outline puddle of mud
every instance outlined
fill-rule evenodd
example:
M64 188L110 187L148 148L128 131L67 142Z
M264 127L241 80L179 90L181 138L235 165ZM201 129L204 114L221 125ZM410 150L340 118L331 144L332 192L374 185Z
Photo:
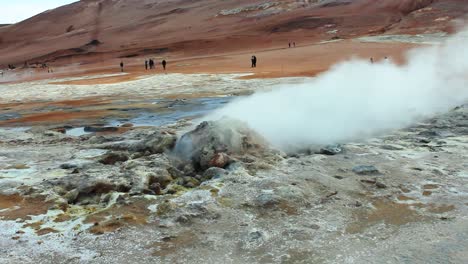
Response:
M32 216L46 214L51 204L45 201L44 197L32 198L22 197L17 194L13 195L0 195L0 219L7 220L15 220L19 219L24 220L30 220Z
M127 226L136 226L148 224L147 219L151 211L147 207L150 202L143 198L135 198L131 204L125 205L121 205L115 204L106 209L87 216L84 222L88 224L93 224L89 231L94 234L102 234L115 231L122 227Z
M184 248L191 247L199 242L199 238L191 231L182 232L175 236L165 237L159 242L154 242L150 248L154 248L152 255L159 257L166 257L175 254L180 250Z
M355 212L354 215L355 221L347 226L346 233L354 234L363 232L366 229L374 225L381 223L385 223L386 225L390 225L399 226L414 222L422 221L425 217L419 214L414 210L411 209L410 205L406 204L398 203L388 200L384 199L380 199L373 202L372 204L374 208L373 209L361 210Z

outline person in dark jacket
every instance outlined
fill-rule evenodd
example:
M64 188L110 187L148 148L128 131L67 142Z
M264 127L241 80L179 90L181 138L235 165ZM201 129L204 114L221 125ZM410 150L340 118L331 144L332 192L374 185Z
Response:
M162 64L164 70L166 70L166 66L167 64L166 60L163 60L161 64Z
M252 66L252 68L256 68L257 59L256 56L252 56L251 60L252 64L251 68Z

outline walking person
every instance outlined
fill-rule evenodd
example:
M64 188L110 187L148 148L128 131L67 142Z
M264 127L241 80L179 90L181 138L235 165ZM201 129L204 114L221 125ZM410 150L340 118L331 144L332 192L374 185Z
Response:
M166 66L167 64L166 60L163 60L161 63L163 67L164 72L166 70Z
M145 70L148 70L148 60L145 60Z
M121 60L120 64L121 72L124 72L124 64Z
M256 68L257 59L256 56L252 56L251 60L252 64L251 66L252 68Z

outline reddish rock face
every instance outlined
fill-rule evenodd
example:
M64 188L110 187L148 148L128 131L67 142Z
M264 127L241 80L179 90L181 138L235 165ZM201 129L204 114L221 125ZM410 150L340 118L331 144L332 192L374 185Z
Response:
M209 163L210 166L213 167L224 168L228 165L230 161L230 157L227 154L223 153L218 153L214 155L212 159Z

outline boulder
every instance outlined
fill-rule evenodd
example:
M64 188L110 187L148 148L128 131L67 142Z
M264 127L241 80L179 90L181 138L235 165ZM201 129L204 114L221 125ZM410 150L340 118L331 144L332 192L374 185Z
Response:
M230 162L232 157L238 157L247 154L257 156L266 150L267 143L262 137L252 130L243 122L234 119L224 118L217 121L206 121L201 123L193 130L185 134L180 138L175 147L175 155L180 158L191 161L196 169L203 171L211 167L216 167L225 168Z
M229 163L231 159L230 158L227 154L223 153L216 153L209 162L208 165L211 167L225 168Z

